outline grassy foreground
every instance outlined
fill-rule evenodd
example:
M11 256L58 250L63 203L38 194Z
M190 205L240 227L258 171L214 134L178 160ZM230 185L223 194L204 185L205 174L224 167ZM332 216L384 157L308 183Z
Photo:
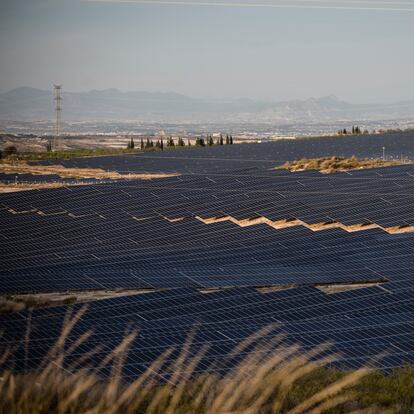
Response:
M254 344L254 351L249 353L229 372L223 376L212 374L196 375L194 371L208 348L202 348L196 353L191 353L191 337L176 357L172 358L173 350L167 351L132 383L123 383L121 374L128 351L137 337L134 332L129 333L111 353L102 359L99 368L85 368L85 360L101 350L99 346L85 357L67 360L92 334L85 334L74 342L67 341L69 334L86 309L84 309L72 317L67 318L60 337L36 371L24 375L5 368L11 353L5 353L0 359L2 369L0 375L0 414L44 414L48 413L67 414L89 413L138 414L176 414L228 414L287 413L291 414L344 413L412 413L414 408L414 372L412 368L394 370L389 375L366 369L346 372L323 367L333 359L322 355L327 347L305 352L296 346L282 347L283 338L262 340L266 335L266 329L237 346L225 359L230 360ZM101 379L98 373L103 367L110 368L111 374L108 379Z
M400 165L405 164L400 161L386 161L379 159L359 159L355 157L347 158L335 156L330 157L324 157L313 159L306 159L306 158L285 163L275 169L286 169L292 172L296 171L317 170L324 173L331 173L350 170L363 169L376 168Z

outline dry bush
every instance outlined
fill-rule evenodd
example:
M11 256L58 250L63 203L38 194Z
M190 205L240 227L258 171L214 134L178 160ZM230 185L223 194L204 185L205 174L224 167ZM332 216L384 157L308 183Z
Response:
M69 365L64 361L91 336L86 334L68 345L68 337L77 322L85 312L85 308L72 317L67 318L60 337L36 371L29 373L18 373L3 368L0 383L0 413L15 414L44 414L48 413L69 414L81 413L96 414L127 414L132 413L159 414L188 414L192 413L215 414L231 414L284 413L295 414L332 412L337 409L341 412L370 413L375 411L360 410L352 411L354 395L349 389L369 373L367 369L333 375L321 387L313 386L310 393L298 392L300 382L318 372L323 365L333 360L326 356L326 346L306 353L297 346L282 347L283 338L264 339L271 329L263 330L240 344L225 359L230 361L254 345L254 351L247 354L231 371L221 375L211 373L195 376L195 368L208 350L205 346L193 354L191 339L181 348L178 358L170 358L174 350L168 350L148 367L135 381L128 383L122 382L122 371L129 348L136 338L136 332L128 333L117 347L103 360L98 368L111 367L111 376L103 379L98 376L96 367L83 367L84 356ZM0 360L0 364L5 364L10 356L6 353ZM99 352L99 347L89 353Z
M326 157L311 159L306 159L306 158L285 163L279 167L274 168L277 169L286 169L290 171L316 170L327 173L332 173L338 171L344 171L358 169L375 168L405 164L401 161L386 161L379 159L359 159L354 156L347 158L335 156L331 157Z
M50 299L47 297L35 295L14 295L12 296L4 297L0 297L0 313L18 312L29 309L35 309L44 307L55 306L61 304L71 305L77 301L77 297L73 295L72 296L68 296L61 300L57 299Z
M24 303L13 300L8 298L0 297L0 313L17 312L24 310L26 307Z

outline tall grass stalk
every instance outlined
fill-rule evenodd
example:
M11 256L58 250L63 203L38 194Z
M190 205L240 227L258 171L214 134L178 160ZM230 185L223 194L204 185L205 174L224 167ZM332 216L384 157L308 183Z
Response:
M217 364L208 374L196 374L197 366L209 350L206 345L194 353L191 337L181 349L177 357L172 358L174 349L167 350L132 382L124 382L123 369L130 348L136 339L137 332L127 332L122 341L103 359L98 367L84 366L89 357L98 353L103 348L98 346L69 364L66 359L91 337L88 332L70 343L68 339L76 324L86 312L84 308L73 315L68 315L59 338L35 371L20 373L3 367L0 380L0 414L44 414L48 413L67 414L85 413L90 414L162 414L187 414L191 413L214 414L235 414L282 413L295 414L333 412L332 410L352 406L353 394L349 389L368 374L369 370L362 369L341 375L323 388L293 404L289 397L293 387L303 378L320 369L324 365L332 361L332 357L326 357L326 346L305 353L299 346L283 346L283 337L264 339L271 328L267 328L241 343L224 359L228 362L233 360L243 351L247 355L227 373L219 373ZM103 367L110 367L109 376L102 378L98 374ZM0 359L0 364L7 364L10 353L5 353ZM26 358L28 334L25 335L24 342ZM353 412L351 408L345 412Z

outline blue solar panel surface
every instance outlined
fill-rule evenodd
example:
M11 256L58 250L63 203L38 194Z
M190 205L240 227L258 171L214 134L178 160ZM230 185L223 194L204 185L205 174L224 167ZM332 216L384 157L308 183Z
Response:
M330 154L335 150L341 155L375 156L374 137L368 137L364 146L353 138L341 140L330 139L322 150L315 142L305 139L300 147L297 143L223 146L218 148L176 150L118 157L101 157L61 161L66 166L97 167L119 171L179 171L180 176L148 181L134 180L0 194L0 257L0 293L5 294L121 289L146 289L152 292L92 302L73 333L78 335L93 328L94 334L78 352L85 352L97 343L116 345L129 326L141 331L126 362L126 375L132 377L137 375L168 347L182 345L195 325L197 329L194 341L197 345L208 344L209 350L197 369L204 372L212 361L220 360L239 342L271 323L269 339L284 333L287 341L310 348L329 341L333 343L331 350L341 354L338 364L350 368L362 366L371 357L386 349L388 354L377 363L385 370L414 360L414 282L412 277L414 262L414 166L410 165L326 175L315 172L289 172L272 169L278 160L301 157L302 151L308 156ZM58 337L67 306L35 310L31 314L30 364L35 366L49 345ZM29 313L0 314L0 325L4 333L2 349L12 345L17 347L13 363L22 368L27 365L23 343ZM355 289L327 293L321 285L354 284ZM411 149L413 137L403 133L398 144ZM103 349L97 360L108 352Z

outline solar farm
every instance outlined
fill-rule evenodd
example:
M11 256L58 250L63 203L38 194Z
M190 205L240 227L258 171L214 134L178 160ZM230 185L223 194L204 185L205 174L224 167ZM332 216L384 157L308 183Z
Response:
M128 295L92 301L71 335L71 341L89 331L94 332L76 351L77 355L87 354L97 343L105 345L93 358L98 363L120 340L127 330L136 328L139 332L125 361L124 376L133 380L168 348L180 349L192 332L195 352L207 344L208 350L199 361L195 372L224 372L250 350L245 348L231 361L224 358L241 342L267 327L262 335L269 340L283 336L284 344L299 344L304 350L331 343L326 352L340 355L333 364L349 369L363 367L376 356L375 366L386 371L414 361L414 164L323 175L316 171L290 172L273 168L285 161L306 157L331 155L379 157L385 144L391 156L414 156L414 133L395 135L319 139L139 153L130 155L72 159L58 162L67 167L100 168L125 174L143 172L177 173L176 176L144 181L127 180L0 194L0 291L3 296L44 293L93 291L136 292ZM2 349L14 347L12 362L20 370L36 367L59 336L68 308L80 309L83 304L75 304L0 314L0 325L3 332ZM31 328L29 345L24 339L29 319ZM36 180L40 177L26 175L20 179Z

